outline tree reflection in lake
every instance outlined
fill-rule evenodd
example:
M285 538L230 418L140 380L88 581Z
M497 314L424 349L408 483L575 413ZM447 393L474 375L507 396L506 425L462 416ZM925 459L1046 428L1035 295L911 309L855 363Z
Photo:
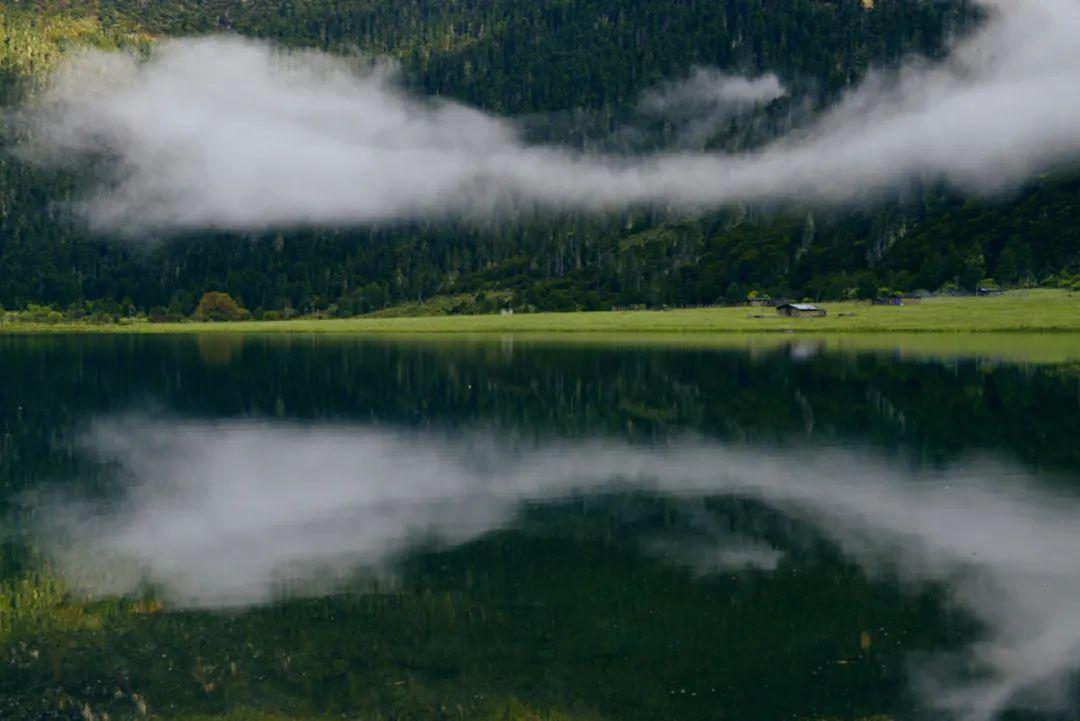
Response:
M308 716L498 717L556 708L588 718L791 718L938 715L982 720L1020 711L1053 718L1075 714L1080 646L1080 523L1076 453L1076 375L1064 366L911 362L874 354L607 347L506 348L496 344L248 341L204 364L198 346L180 341L9 342L1 352L31 378L47 372L55 382L45 390L3 380L5 435L0 461L9 529L0 592L21 601L0 618L0 645L10 648L0 680L0 710L28 720L86 708L137 717L140 702L165 719L247 708Z

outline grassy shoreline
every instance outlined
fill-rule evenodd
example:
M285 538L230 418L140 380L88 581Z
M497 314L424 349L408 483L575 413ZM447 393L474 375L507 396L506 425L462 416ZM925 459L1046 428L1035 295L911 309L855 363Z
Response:
M511 316L493 315L469 315L389 318L368 316L344 319L307 319L221 323L194 322L166 323L134 322L102 325L76 322L0 324L0 334L65 334L69 333L174 334L226 333L435 334L540 333L544 334L609 333L876 333L1019 333L1080 332L1080 294L1057 290L1016 291L997 297L928 298L919 304L900 307L872 305L862 302L821 303L830 315L824 318L784 318L770 308L729 307L656 311L618 311L520 314Z

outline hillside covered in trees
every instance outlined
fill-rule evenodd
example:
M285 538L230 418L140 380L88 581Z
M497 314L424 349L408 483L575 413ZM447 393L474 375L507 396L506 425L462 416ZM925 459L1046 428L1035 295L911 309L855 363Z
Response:
M190 315L205 291L225 291L256 314L321 312L348 315L444 296L467 298L453 307L460 312L493 310L503 304L546 310L598 309L614 306L696 305L743 299L749 291L811 298L872 297L883 287L906 291L971 288L988 276L1003 284L1080 283L1080 176L1059 170L1005 196L970 199L933 185L917 185L874 205L845 209L740 206L693 217L646 207L607 217L562 213L482 222L429 221L365 227L284 228L257 233L191 232L178 236L117 239L93 232L64 212L64 201L78 199L87 179L76 173L32 167L19 159L8 131L0 161L0 305L10 309L42 303L77 313ZM417 94L449 97L515 121L531 140L587 149L612 147L649 90L705 67L752 76L774 71L790 91L786 96L726 120L699 142L705 148L732 152L752 148L808 122L874 68L894 66L912 53L939 59L950 38L962 35L980 21L979 10L963 0L655 0L627 3L616 0L454 0L368 0L345 3L328 0L51 0L4 3L0 8L0 91L8 107L32 95L65 52L84 44L143 52L161 37L227 32L269 39L284 45L393 57L400 65L403 82ZM678 129L657 121L634 136L632 151L669 147Z

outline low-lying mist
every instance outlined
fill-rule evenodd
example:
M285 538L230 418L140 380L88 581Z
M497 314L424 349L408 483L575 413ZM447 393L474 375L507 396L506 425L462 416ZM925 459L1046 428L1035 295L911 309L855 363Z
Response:
M32 139L20 149L26 158L64 165L94 159L103 170L102 182L76 208L97 229L131 234L209 227L248 229L301 224L349 224L437 217L493 218L524 207L605 212L640 204L694 211L740 202L847 203L872 199L917 179L943 181L968 192L987 193L1009 188L1054 165L1076 161L1080 152L1080 6L1074 0L980 0L990 17L979 30L955 44L945 62L912 60L896 72L873 74L813 126L747 154L679 152L639 156L598 156L524 142L513 123L455 103L409 97L386 66L362 64L312 52L289 52L230 36L162 42L145 62L124 55L88 52L70 62L26 116ZM659 88L641 98L643 112L679 113L687 131L700 137L718 119L783 93L775 77L741 81L703 69L686 81Z
M1019 700L1061 707L1069 701L1066 681L1080 665L1080 498L1003 462L973 459L955 467L923 472L859 449L731 447L698 440L651 448L610 441L553 443L508 453L484 435L442 436L384 431L363 426L295 426L287 423L174 421L135 417L99 421L84 439L85 447L122 470L125 486L117 498L76 502L69 496L37 499L42 543L68 581L91 593L130 594L149 581L174 605L212 607L263 603L283 593L318 593L358 569L391 572L396 559L419 544L458 544L515 523L525 504L630 490L679 499L727 496L753 498L813 526L871 574L885 570L910 583L944 582L952 599L985 624L986 636L966 656L919 667L914 680L929 702L977 721L989 719ZM681 562L700 570L753 565L765 573L781 561L783 550L762 545L761 539L723 540L715 547L686 548ZM986 669L980 681L953 680L950 663ZM662 549L667 557L681 553L676 545Z

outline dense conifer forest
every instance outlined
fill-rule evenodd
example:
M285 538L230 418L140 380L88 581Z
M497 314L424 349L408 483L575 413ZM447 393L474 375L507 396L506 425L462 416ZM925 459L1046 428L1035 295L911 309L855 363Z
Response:
M486 312L509 304L519 309L560 310L699 305L742 300L749 292L808 298L873 297L883 290L970 290L989 277L1004 285L1080 285L1080 176L1066 171L1047 174L1004 197L967 198L933 185L914 185L895 197L852 209L739 206L699 216L678 215L661 208L638 208L610 218L567 213L476 223L431 221L373 227L283 229L256 233L195 232L179 237L121 239L93 233L63 211L63 201L78 198L85 178L29 166L19 159L9 132L0 159L0 305L11 310L42 304L76 315L104 317L136 313L160 317L189 316L206 291L225 291L258 317L307 313L350 315L450 296L457 300L439 307L454 312ZM963 0L651 0L629 3L613 0L393 0L100 0L85 2L5 2L0 8L0 92L8 107L33 94L64 53L82 44L141 52L163 37L224 32L267 38L284 45L394 57L405 83L415 93L452 98L516 121L531 140L588 149L609 147L648 89L706 67L752 76L774 71L791 91L786 96L726 122L703 142L710 149L736 151L752 148L815 117L874 68L889 68L913 53L939 58L950 41L980 22L979 10ZM639 151L666 147L671 129L658 124L636 140Z

